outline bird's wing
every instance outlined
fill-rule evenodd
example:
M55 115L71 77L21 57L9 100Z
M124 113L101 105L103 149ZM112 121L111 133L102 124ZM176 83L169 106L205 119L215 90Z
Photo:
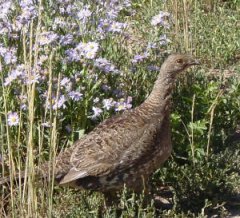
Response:
M149 147L145 146L141 149L137 148L136 145L144 138L146 140L146 131L152 133L153 129L151 124L140 117L133 111L128 111L128 112L119 116L108 119L102 123L82 139L78 140L73 146L75 147L71 157L71 161L72 167L68 173L63 178L59 184L64 184L88 176L96 176L98 177L106 175L113 171L117 167L123 169L130 166L125 162L131 159L131 163L134 163L137 159L141 158Z
M170 153L171 149L171 138L170 134L169 115L167 111L165 116L161 118L163 119L157 120L152 120L149 124L147 128L144 133L139 140L132 144L126 151L122 153L121 158L121 163L118 168L119 171L126 169L126 166L131 167L137 164L140 165L153 160L155 156L161 154L162 158L157 160L157 165L159 165L165 161L168 157Z
M146 124L142 123L143 126L137 124L135 119L131 115L130 110L129 112L106 120L98 126L91 132L83 138L79 140L73 145L75 148L72 154L71 159L72 168L70 170L63 178L60 183L61 184L67 183L75 180L81 178L88 176L101 176L106 175L115 169L116 165L118 165L122 154L128 147L131 144L140 138L143 133ZM131 137L129 137L128 131L132 131Z

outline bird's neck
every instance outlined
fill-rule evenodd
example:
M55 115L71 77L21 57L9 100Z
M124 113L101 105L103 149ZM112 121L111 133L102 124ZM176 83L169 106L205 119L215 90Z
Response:
M161 107L165 105L168 105L168 103L172 94L172 92L175 80L175 76L172 75L175 75L168 72L162 71L159 74L157 79L155 83L152 91L148 97L145 102L146 103L150 106L155 107Z

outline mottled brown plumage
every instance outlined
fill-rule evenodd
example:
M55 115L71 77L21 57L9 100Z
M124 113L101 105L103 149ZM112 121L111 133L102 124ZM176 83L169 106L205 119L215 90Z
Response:
M188 67L199 63L189 55L177 54L169 56L162 66L158 77L155 83L152 91L144 103L134 109L126 111L122 114L106 120L97 126L92 132L75 142L72 146L62 153L56 158L55 173L56 180L60 185L67 184L71 186L105 192L121 189L125 184L134 191L138 191L142 190L143 180L147 180L150 175L170 156L172 147L171 143L169 121L169 103L176 75ZM46 176L48 169L48 163L39 167L38 172L41 176ZM6 182L6 179L1 179L0 184Z

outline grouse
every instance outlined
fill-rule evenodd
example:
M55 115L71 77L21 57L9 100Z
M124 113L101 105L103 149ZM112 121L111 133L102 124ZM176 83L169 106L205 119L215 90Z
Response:
M57 183L61 185L65 184L83 189L88 189L105 193L120 190L126 184L127 187L137 192L141 191L143 187L143 180L147 181L150 175L164 163L170 155L172 149L169 118L170 110L169 106L173 88L176 77L180 72L193 65L197 65L200 63L190 55L182 54L171 54L162 65L161 69L152 91L145 101L139 106L133 109L126 111L122 115L117 115L102 122L88 134L78 140L69 148L59 154L56 158L54 176ZM36 168L36 173L41 177L47 177L49 165L48 162ZM0 178L0 184L6 183L10 180L6 177ZM20 176L24 176L23 172Z

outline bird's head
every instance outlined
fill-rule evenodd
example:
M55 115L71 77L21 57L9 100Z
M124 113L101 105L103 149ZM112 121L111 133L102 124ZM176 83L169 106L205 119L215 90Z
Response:
M165 71L164 72L173 74L173 76L180 72L181 72L191 66L195 65L199 65L200 63L199 61L194 58L190 55L182 54L172 54L165 60L162 66L161 70Z

